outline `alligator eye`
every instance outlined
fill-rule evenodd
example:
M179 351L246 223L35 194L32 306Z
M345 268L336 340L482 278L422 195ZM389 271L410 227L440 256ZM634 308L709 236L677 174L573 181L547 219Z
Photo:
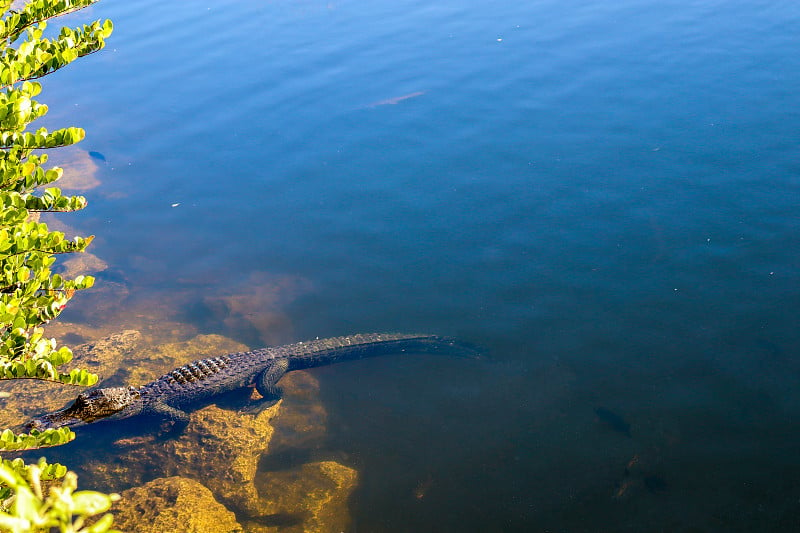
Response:
M75 401L76 404L85 405L89 403L90 403L91 399L92 399L93 395L89 393L82 393L80 394L79 394Z

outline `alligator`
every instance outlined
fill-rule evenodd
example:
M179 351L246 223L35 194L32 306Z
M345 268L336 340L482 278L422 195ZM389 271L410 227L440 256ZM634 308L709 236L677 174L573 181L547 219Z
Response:
M476 348L451 338L418 334L371 333L314 340L197 360L180 367L141 387L114 387L100 388L80 394L71 405L31 420L25 427L41 431L51 428L80 426L103 420L118 420L140 415L154 415L174 421L177 428L185 427L189 420L188 409L216 395L242 388L254 386L263 398L246 407L248 411L260 410L278 401L282 395L277 383L286 372L380 355L406 352L415 353L443 353L449 355L478 356Z

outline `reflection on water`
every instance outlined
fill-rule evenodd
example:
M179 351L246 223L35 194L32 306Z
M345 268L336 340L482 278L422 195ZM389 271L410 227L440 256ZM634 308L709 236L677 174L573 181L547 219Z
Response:
M42 98L51 108L42 126L80 125L88 131L77 165L96 165L87 211L58 218L79 234L94 234L98 287L78 296L52 334L92 341L125 330L138 330L141 342L108 377L121 382L144 379L151 358L170 368L174 357L153 348L213 334L250 347L365 331L420 331L455 336L490 348L484 361L452 361L418 356L385 358L314 369L319 399L286 400L325 417L275 428L276 455L261 457L251 489L267 500L284 485L301 493L306 465L332 461L358 473L348 497L330 496L350 513L350 531L711 531L794 530L800 522L800 478L796 462L800 331L794 319L800 302L797 149L800 67L795 41L800 8L790 2L509 2L278 2L241 1L202 5L104 0L92 8L93 16L113 18L117 30L107 50L45 81ZM268 517L248 522L253 531L299 527L296 512L273 508ZM115 465L126 456L113 450L96 463Z

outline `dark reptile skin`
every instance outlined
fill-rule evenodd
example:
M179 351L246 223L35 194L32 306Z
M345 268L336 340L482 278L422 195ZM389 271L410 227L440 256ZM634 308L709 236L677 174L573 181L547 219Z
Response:
M69 407L43 416L27 424L37 429L89 423L106 418L118 420L145 413L152 413L185 421L189 418L182 409L198 401L221 393L255 385L268 399L277 399L275 384L285 372L380 355L407 352L474 356L478 352L472 347L449 338L418 334L373 333L312 340L281 346L231 354L199 360L184 365L137 389L122 387L98 389L83 394ZM108 410L101 407L109 405L114 406Z

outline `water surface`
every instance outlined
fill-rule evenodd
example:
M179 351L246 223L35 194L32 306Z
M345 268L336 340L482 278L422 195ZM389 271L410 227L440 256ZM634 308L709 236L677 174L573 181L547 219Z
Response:
M125 286L121 309L171 304L172 318L200 331L226 334L251 346L362 331L429 331L487 345L489 358L477 363L415 357L382 359L318 369L324 401L332 416L327 445L361 472L361 485L352 498L353 531L786 531L800 526L797 442L800 251L798 135L800 124L800 6L788 1L479 2L227 1L212 3L102 0L89 14L114 19L116 30L106 50L44 81L49 125L80 125L89 131L81 149L101 153L89 210L61 219L86 234L98 235L92 251L111 266L98 280ZM83 295L63 317L97 323L97 296ZM630 424L630 437L596 414L601 407ZM220 314L219 297L249 295Z

